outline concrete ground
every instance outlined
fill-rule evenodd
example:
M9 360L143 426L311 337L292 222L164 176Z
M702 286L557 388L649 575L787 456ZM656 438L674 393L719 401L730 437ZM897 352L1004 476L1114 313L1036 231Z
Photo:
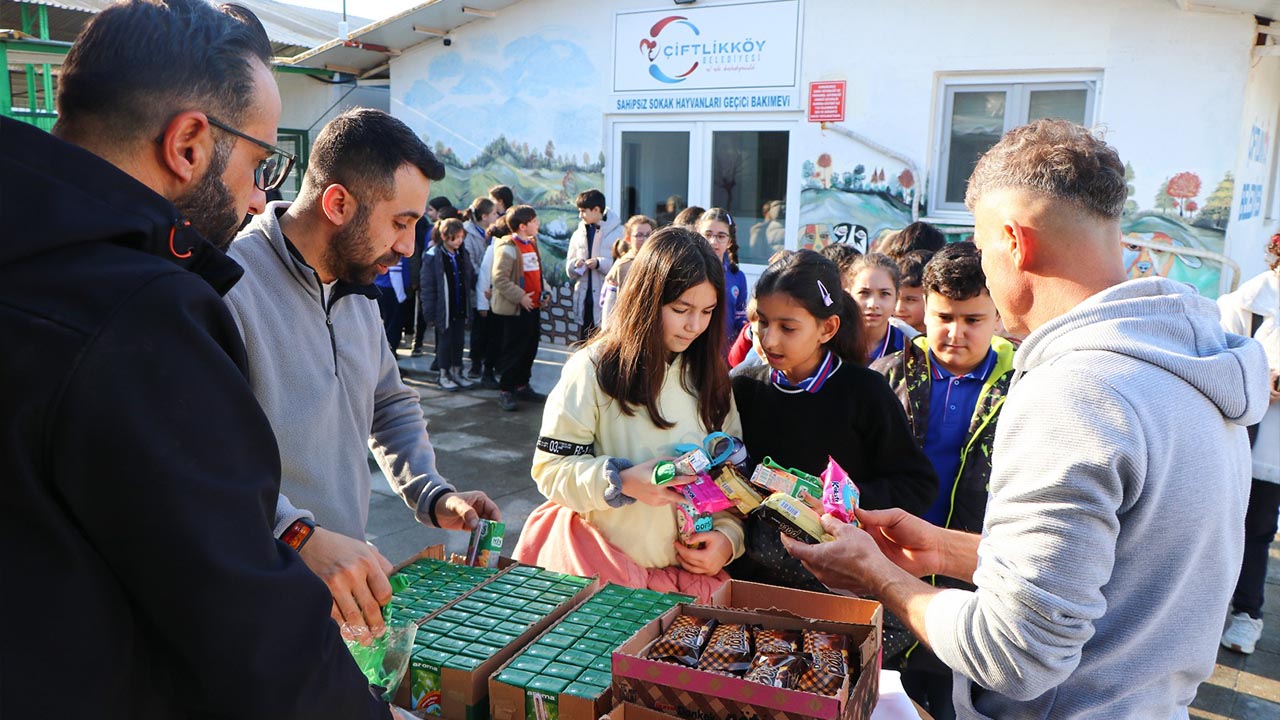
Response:
M420 393L440 473L461 489L485 490L499 505L507 526L506 540L513 548L524 522L533 509L545 500L530 478L530 466L543 412L543 404L521 402L517 412L504 412L497 404L498 390L475 389L450 393L427 381L432 355L415 358L400 350L400 365L404 381ZM394 565L429 545L444 543L448 551L464 553L469 534L432 529L418 523L402 499L394 493L371 458L374 491L367 528L368 537ZM570 353L560 346L543 345L535 361L531 384L538 392L547 393L559 379L561 368Z
M530 479L530 463L542 416L542 404L523 403L517 412L504 412L497 406L497 390L446 392L425 381L432 356L413 358L402 349L400 365L407 383L420 393L440 471L461 489L483 489L499 504L507 524L507 542L513 546L526 518L544 499ZM1189 715L1198 719L1280 720L1280 541L1273 545L1267 591L1266 615L1270 619L1254 654L1246 656L1220 649L1214 674L1201 687ZM444 543L450 552L465 552L468 534L431 529L417 523L403 501L394 494L371 460L375 479L367 536L393 564L401 562L428 545ZM569 352L562 347L543 345L535 364L532 384L537 391L548 392L556 382Z

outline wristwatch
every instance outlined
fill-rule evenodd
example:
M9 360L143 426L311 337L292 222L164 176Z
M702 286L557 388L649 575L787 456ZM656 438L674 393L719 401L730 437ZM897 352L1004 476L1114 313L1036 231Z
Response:
M300 551L302 547L310 538L313 534L316 526L313 520L305 518L299 518L290 525L284 532L280 538L281 541L288 545L296 551Z

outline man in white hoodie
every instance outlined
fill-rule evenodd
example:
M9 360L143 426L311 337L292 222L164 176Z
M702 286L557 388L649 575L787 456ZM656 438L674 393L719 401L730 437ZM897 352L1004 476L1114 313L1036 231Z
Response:
M1123 165L1114 149L1076 124L1045 119L1011 131L978 162L965 198L975 217L975 238L992 296L1008 329L1025 335L995 441L988 507L981 536L937 528L900 510L858 513L863 529L823 518L836 542L788 548L830 587L872 593L900 618L955 672L953 703L961 718L1187 717L1187 707L1214 667L1222 616L1238 575L1250 471L1246 426L1261 419L1267 404L1267 367L1257 342L1221 331L1216 304L1163 277L1125 281L1119 219L1126 196ZM977 591L936 588L917 579L934 573L971 581Z
M1265 416L1256 428L1252 428L1252 480L1245 522L1245 548L1240 577L1231 601L1231 620L1220 641L1224 647L1245 654L1252 654L1263 629L1264 592L1270 546L1275 537L1280 506L1280 316L1280 232L1270 238L1267 247L1269 269L1239 286L1237 290L1218 299L1224 329L1228 332L1254 337L1265 349L1270 370L1270 405Z

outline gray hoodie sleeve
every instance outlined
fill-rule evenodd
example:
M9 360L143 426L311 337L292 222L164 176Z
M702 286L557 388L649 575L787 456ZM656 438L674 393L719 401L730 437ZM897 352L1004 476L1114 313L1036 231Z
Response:
M1103 588L1111 580L1120 528L1119 517L1141 490L1138 486L1146 471L1143 432L1131 405L1100 378L1044 366L1023 377L1017 393L1011 394L1003 409L996 441L998 457L990 481L990 497L974 580L977 592L947 591L930 602L925 621L931 647L943 662L983 687L1015 700L1035 699L1063 682L1078 666L1084 644L1094 635L1094 623L1107 609Z
M400 377L397 365L388 345L382 341L381 367L374 400L373 426L370 433L369 446L392 488L413 508L419 521L430 526L438 525L432 513L433 506L440 497L456 489L437 472L434 450L430 442L418 394L404 384Z

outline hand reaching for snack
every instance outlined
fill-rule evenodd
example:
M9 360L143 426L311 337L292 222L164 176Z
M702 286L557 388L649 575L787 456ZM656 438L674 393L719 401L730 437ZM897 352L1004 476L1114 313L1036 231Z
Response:
M678 476L662 485L658 485L653 482L653 469L660 462L670 458L656 458L621 471L621 492L625 495L645 504L654 506L673 505L685 499L675 488L693 482L697 476Z
M689 572L706 575L714 575L732 560L733 552L732 544L726 535L715 530L707 532L695 533L687 541L676 540L675 547L680 566Z

